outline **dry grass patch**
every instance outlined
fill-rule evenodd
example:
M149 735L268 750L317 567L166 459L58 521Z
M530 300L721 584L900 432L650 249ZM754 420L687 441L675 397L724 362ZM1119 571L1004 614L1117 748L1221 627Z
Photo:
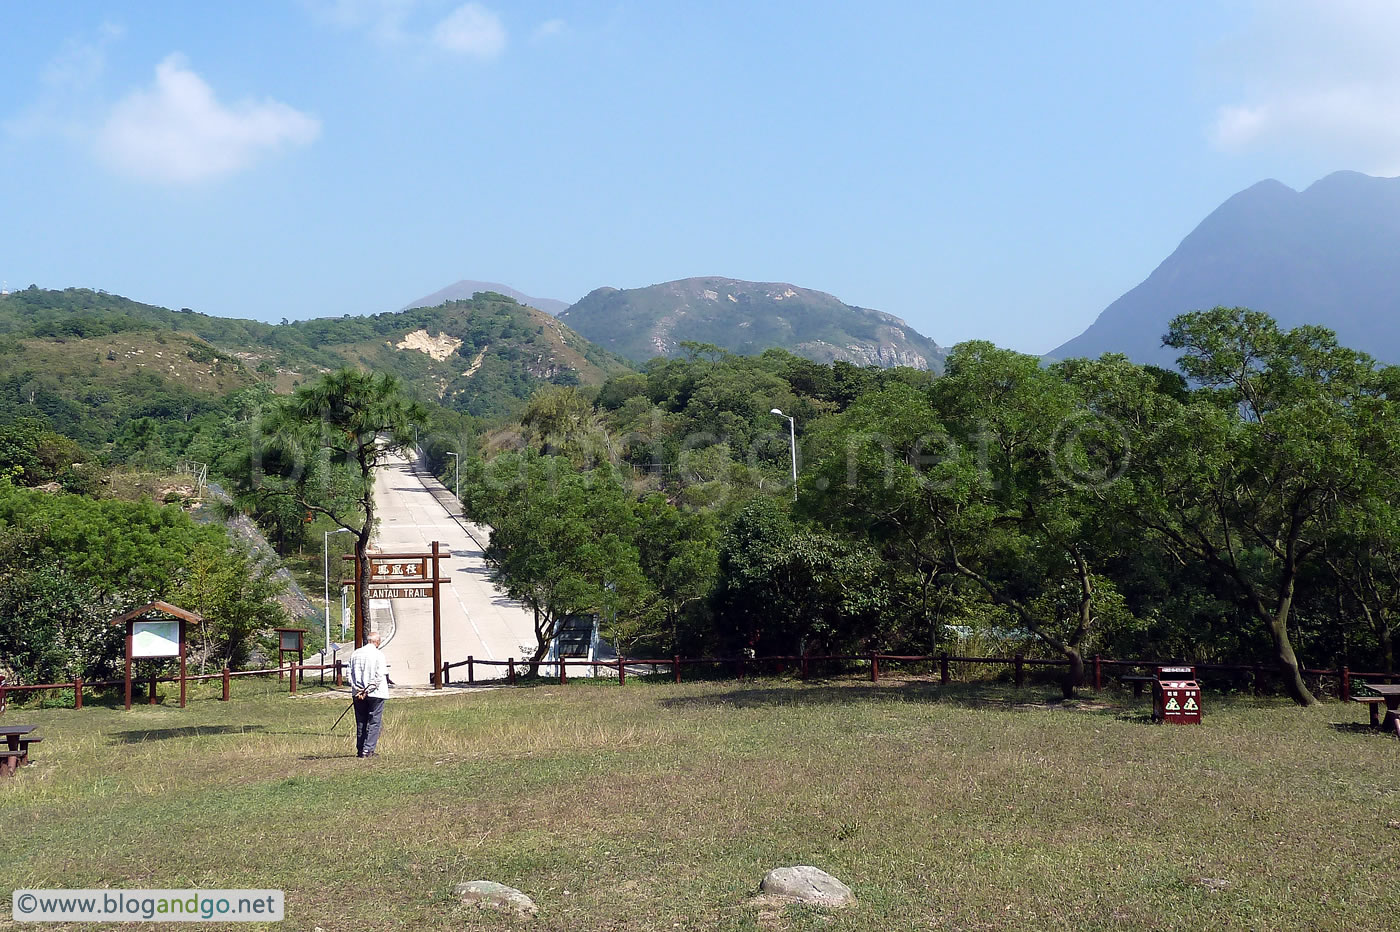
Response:
M1209 701L1205 727L1171 728L1147 725L1141 700L1068 711L1045 702L1045 691L983 687L942 690L912 681L885 686L767 682L551 686L389 702L382 758L366 762L349 757L349 728L325 737L339 704L281 697L179 709L20 712L48 735L38 767L0 789L0 814L20 831L0 854L0 874L16 886L269 886L288 891L288 929L508 928L512 920L457 908L450 891L458 881L487 878L521 888L539 903L538 929L1297 928L1388 927L1400 903L1383 865L1400 852L1400 795L1392 784L1400 743L1352 728L1365 711L1336 705L1306 711L1266 701ZM800 863L819 865L852 886L861 905L840 914L757 906L751 899L766 869Z

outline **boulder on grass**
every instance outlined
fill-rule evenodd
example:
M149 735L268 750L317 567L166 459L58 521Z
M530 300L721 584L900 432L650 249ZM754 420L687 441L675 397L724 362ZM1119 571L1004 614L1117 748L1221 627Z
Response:
M812 866L794 866L774 869L766 874L760 885L761 892L768 896L822 907L841 908L855 904L853 892L842 882L824 871Z
M490 881L479 880L457 884L455 891L463 905L509 913L521 918L530 918L539 913L536 905L528 896L518 889Z

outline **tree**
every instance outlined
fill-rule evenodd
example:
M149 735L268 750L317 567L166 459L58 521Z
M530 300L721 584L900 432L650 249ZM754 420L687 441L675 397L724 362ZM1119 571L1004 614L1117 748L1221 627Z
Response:
M107 624L111 616L104 609L102 598L96 587L55 560L44 556L40 536L32 531L0 533L0 613L6 623L0 626L0 656L7 673L34 682L70 681L77 676L98 677L113 670L123 644L119 630Z
M718 570L717 530L708 515L684 511L672 505L661 494L652 494L635 505L636 535L640 569L647 580L660 608L662 630L671 635L673 645L679 640L679 620L689 607L701 604L713 588Z
M250 639L254 634L287 622L286 612L275 599L287 586L275 577L275 568L252 557L242 549L228 550L201 544L191 554L172 601L203 616L192 633L192 658L203 674L211 663L236 668L246 659Z
M472 470L473 489L464 493L474 516L493 527L485 556L492 565L492 580L532 610L536 642L530 662L534 672L569 615L592 614L599 616L605 633L635 639L654 599L640 568L634 542L635 518L625 493L609 470L576 473L565 459L528 453L500 455L480 472Z
M368 555L375 527L374 470L405 453L413 442L414 430L427 422L426 408L407 397L395 376L341 369L299 388L292 397L276 400L262 418L256 462L246 471L247 492L255 499L291 499L309 515L321 514L355 535L355 555L359 573L355 588L357 645L368 633L369 582L373 571Z
M716 590L717 616L724 636L754 650L800 651L813 638L828 644L857 642L874 624L888 600L878 556L862 543L817 528L794 523L785 506L769 498L754 498L738 512L721 537L719 555L719 582Z
M1132 398L1117 397L1112 406L1147 429L1135 431L1132 482L1111 490L1110 500L1119 512L1152 534L1178 563L1201 562L1235 589L1246 612L1265 629L1285 690L1301 705L1317 702L1303 680L1289 628L1303 572L1321 562L1324 543L1346 511L1363 503L1393 455L1395 411L1384 387L1385 376L1367 355L1341 347L1332 332L1315 326L1282 331L1269 316L1242 308L1219 308L1175 317L1163 342L1182 351L1181 370L1200 387L1187 402L1170 401L1144 417Z
M958 345L948 359L945 375L924 392L900 383L856 400L836 423L838 445L821 463L808 508L837 516L846 526L866 532L905 573L917 578L926 620L933 610L929 595L935 584L957 578L1009 612L1021 627L1069 660L1063 687L1067 699L1084 678L1083 646L1107 618L1123 621L1124 611L1112 584L1097 567L1103 527L1084 486L1110 478L1104 463L1115 455L1110 433L1086 414L1075 391L1062 372L1044 368L1036 358L975 342Z

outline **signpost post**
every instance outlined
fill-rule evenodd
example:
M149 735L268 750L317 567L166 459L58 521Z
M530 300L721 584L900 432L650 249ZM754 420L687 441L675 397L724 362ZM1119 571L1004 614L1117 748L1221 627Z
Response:
M202 616L162 601L156 600L113 619L112 625L122 624L126 625L124 693L125 709L130 710L132 703L133 662L138 659L179 657L179 671L180 708L185 708L187 696L186 631L187 624L202 622ZM153 704L155 700L153 676L148 702Z
M430 551L417 553L370 553L365 556L370 564L370 575L367 599L432 598L433 656L432 682L435 689L442 689L441 606L441 586L450 581L441 576L441 560L450 554L444 553L440 542L434 540ZM342 581L342 585L352 588L358 586L360 566L354 555L344 555L346 561L356 561L354 578ZM363 619L355 619L355 647L362 646Z

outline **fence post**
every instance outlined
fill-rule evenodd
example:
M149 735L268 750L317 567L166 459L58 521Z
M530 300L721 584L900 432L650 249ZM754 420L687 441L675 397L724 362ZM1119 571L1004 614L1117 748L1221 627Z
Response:
M949 685L950 681L950 675L948 655L946 651L940 654L940 684L944 686Z
M155 673L152 673L149 678L148 699L148 705L155 705L157 700L157 677Z
M808 679L809 673L809 663L807 651L804 651L801 657L801 678L804 682Z
M1344 702L1350 701L1351 695L1351 678L1349 666L1343 665L1340 672L1340 699Z
M1024 680L1024 657L1022 653L1018 652L1014 658L1014 671L1015 685L1017 689L1022 688Z
M674 680L676 684L680 684L681 680L681 673L680 658L678 654L673 657L673 664Z
M566 664L565 658L561 657L557 657L559 677L559 681L560 685L565 685L567 681Z
M444 685L450 685L450 664L444 660L442 671L441 680Z
M1097 692L1102 690L1102 670L1101 657L1097 652L1094 656L1094 690Z
M514 685L516 681L515 666L514 657L508 659L508 681L510 685Z
M301 670L294 664L290 666L290 673L289 677L290 683L290 694L295 695L297 691L297 684Z
M470 654L467 659L467 681L469 685L474 684L474 657Z
M83 699L83 681L81 676L77 676L74 682L75 710L81 710Z
M870 655L871 673L871 681L873 685L878 682L879 675L878 654L872 651Z
M618 661L618 679L619 685L625 685L625 662L623 657L619 656Z
M222 696L221 700L226 702L230 700L230 669L225 665L222 669ZM337 681L339 677L338 663L337 665Z
M337 658L334 662L334 685L338 688L343 686L342 673L342 662Z

